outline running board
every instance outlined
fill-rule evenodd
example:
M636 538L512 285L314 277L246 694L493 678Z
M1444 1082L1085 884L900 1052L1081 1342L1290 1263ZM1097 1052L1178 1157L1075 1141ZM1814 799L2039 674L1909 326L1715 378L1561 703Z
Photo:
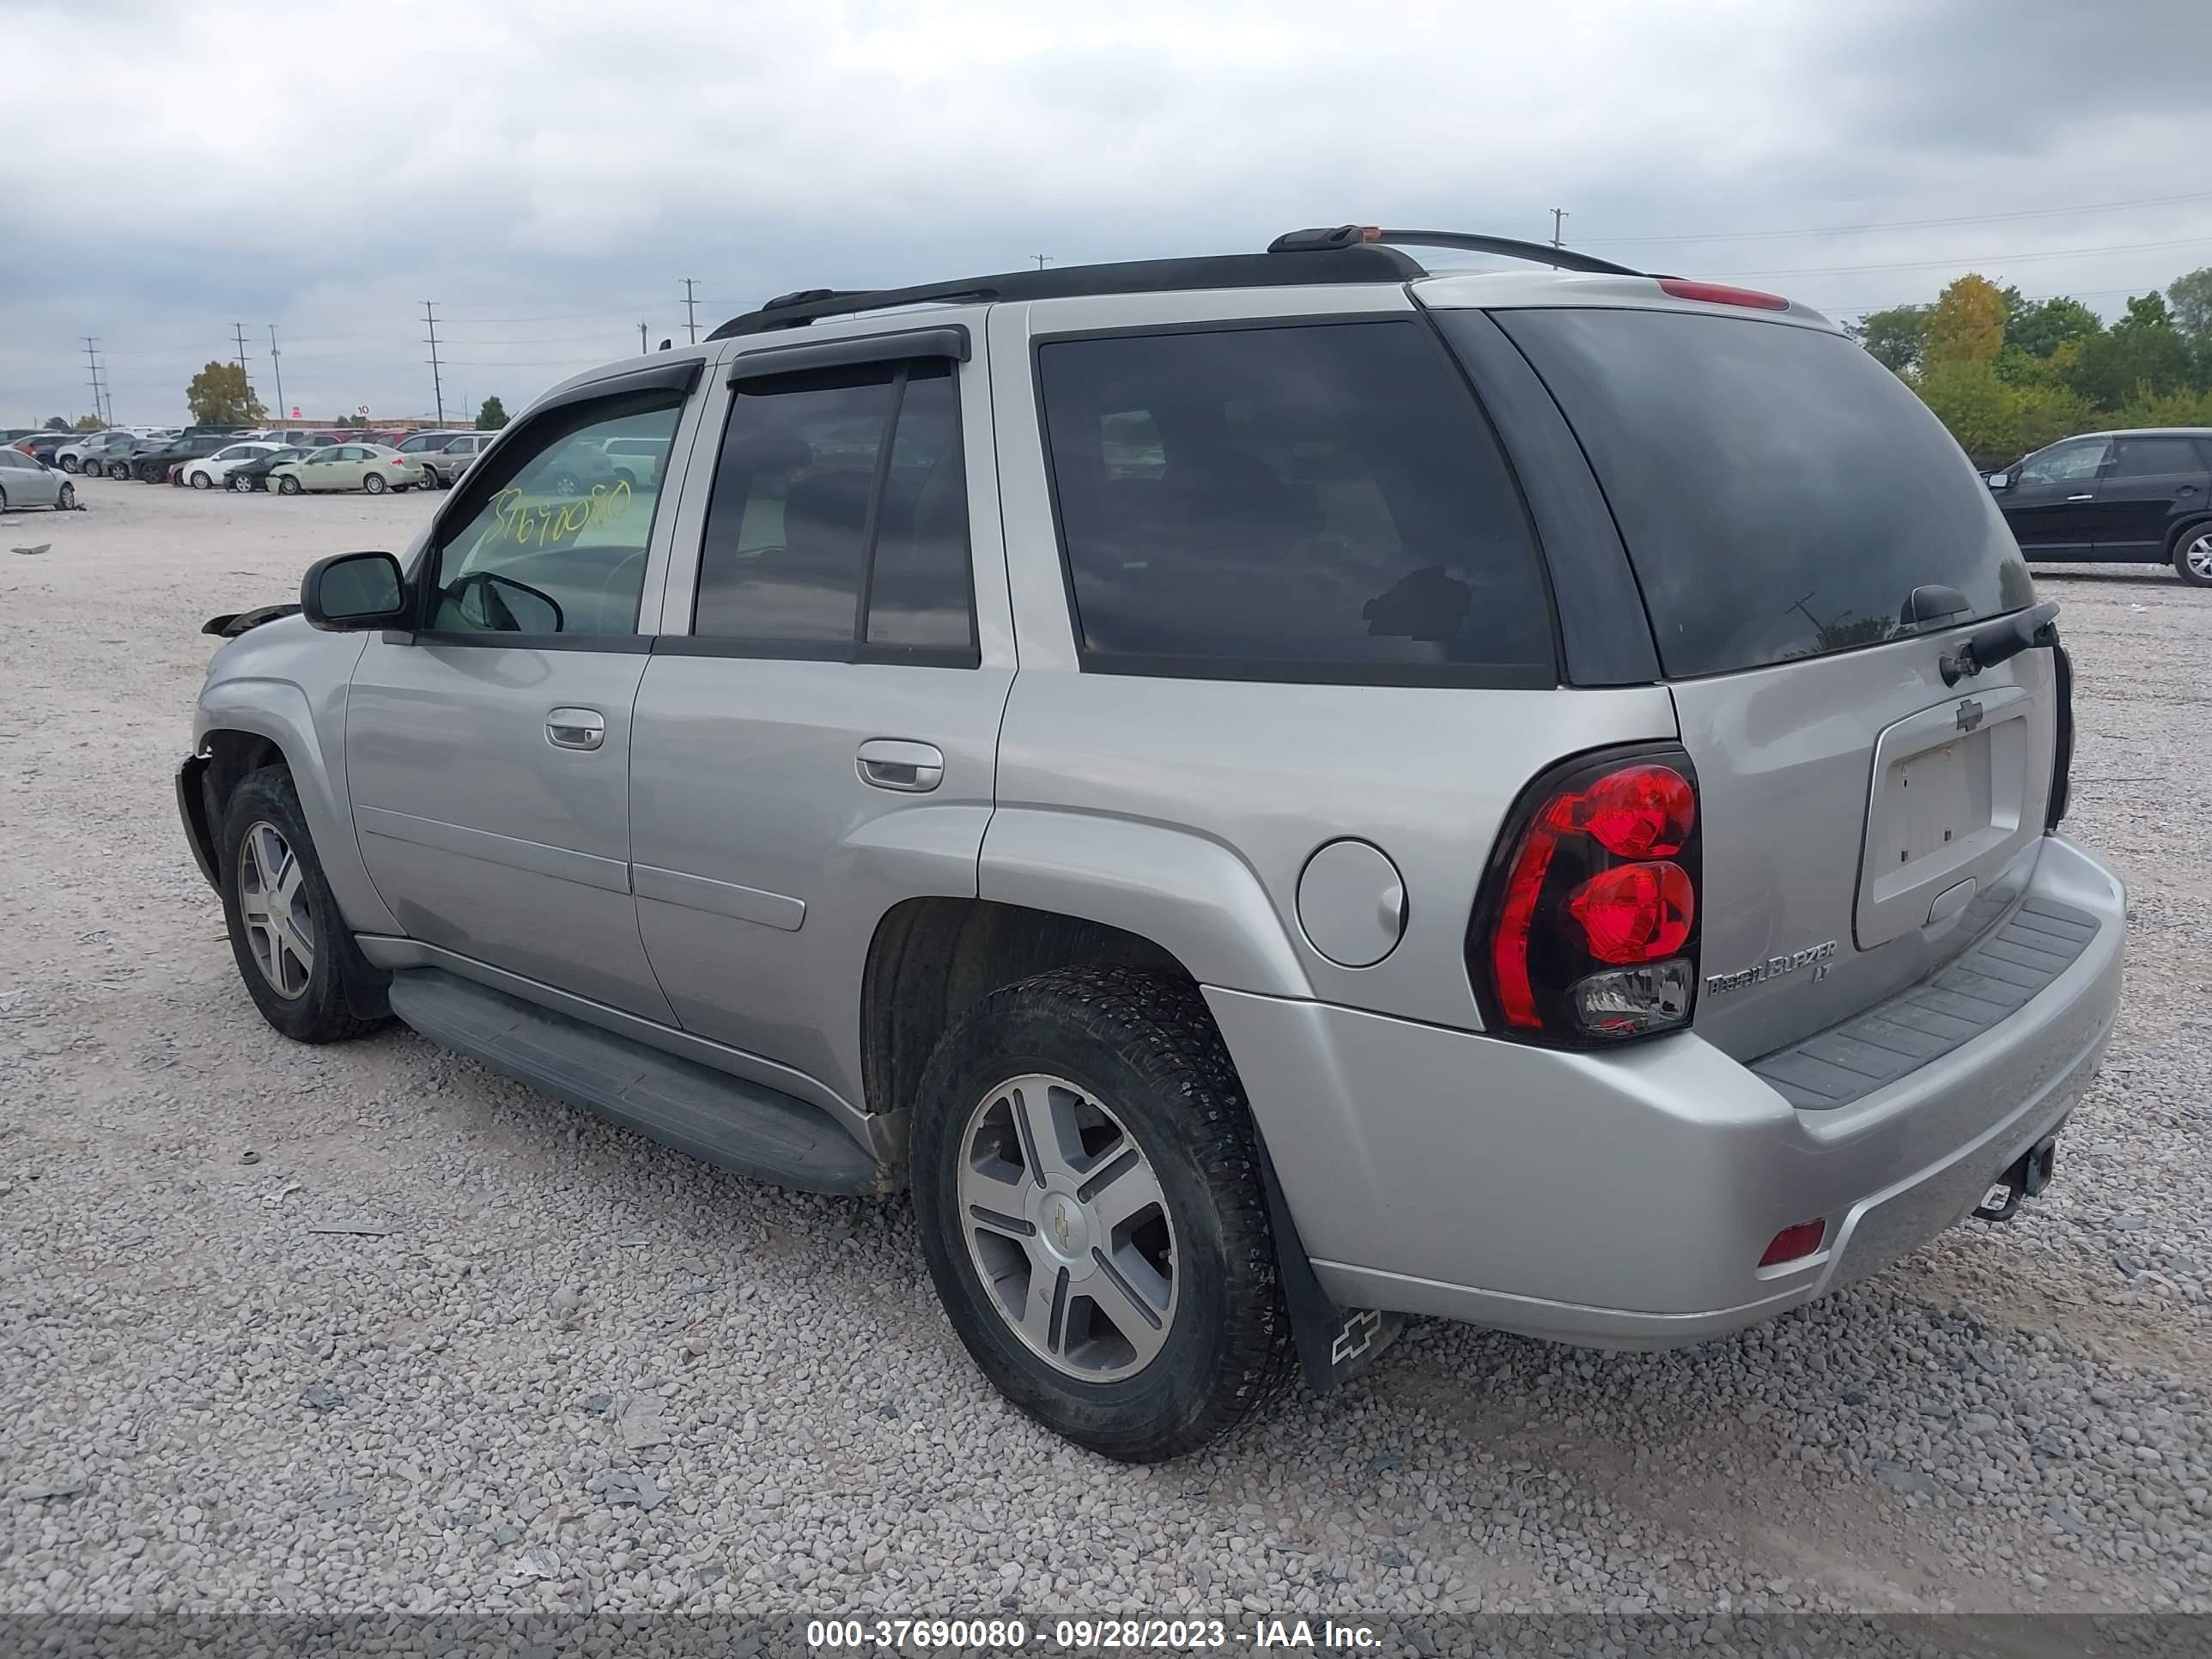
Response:
M427 1039L480 1061L503 1074L715 1166L787 1188L818 1194L862 1194L884 1190L879 1164L823 1113L793 1096L675 1056L439 969L422 969L394 972L388 993L392 1012Z

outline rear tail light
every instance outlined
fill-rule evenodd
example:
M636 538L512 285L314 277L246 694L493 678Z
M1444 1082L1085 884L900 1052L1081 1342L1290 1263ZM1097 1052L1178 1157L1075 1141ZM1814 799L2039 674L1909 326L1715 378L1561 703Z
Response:
M2055 749L2051 784L2047 801L2046 832L2056 832L2067 811L2070 789L2070 769L2075 744L2075 722L2073 703L2073 673L2070 655L2063 645L2053 642L2056 706Z
M1526 1041L1576 1046L1602 1044L1679 1028L1689 1020L1695 992L1701 844L1694 775L1686 753L1671 744L1583 757L1542 776L1525 792L1509 819L1469 928L1468 963L1490 1030Z

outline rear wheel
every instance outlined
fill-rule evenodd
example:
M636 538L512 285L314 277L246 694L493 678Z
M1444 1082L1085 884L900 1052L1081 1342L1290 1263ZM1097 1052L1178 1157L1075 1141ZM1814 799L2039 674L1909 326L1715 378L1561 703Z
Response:
M228 487L234 493L251 493L252 489L252 480L248 477L239 474L234 474L228 482Z
M385 493L386 487L386 481L380 474L371 472L364 477L362 487L366 493L373 495Z
M319 866L295 787L286 769L273 766L250 774L235 789L223 813L219 843L225 917L237 967L251 996L271 1027L298 1042L324 1043L360 1036L382 1022L356 1018L347 1003L339 954L357 950Z
M2185 582L2199 586L2212 586L2212 520L2186 527L2177 540L2172 562L2177 573Z
M986 1375L1012 1401L1055 1432L1112 1458L1144 1463L1182 1455L1216 1438L1272 1396L1289 1374L1291 1341L1266 1212L1256 1139L1232 1064L1194 985L1123 969L1075 969L1043 975L993 994L959 1018L933 1054L919 1088L910 1143L915 1201L931 1273L954 1328Z
M73 474L78 473L81 470L82 464L78 457L73 456L65 456L61 459L60 465L64 471Z

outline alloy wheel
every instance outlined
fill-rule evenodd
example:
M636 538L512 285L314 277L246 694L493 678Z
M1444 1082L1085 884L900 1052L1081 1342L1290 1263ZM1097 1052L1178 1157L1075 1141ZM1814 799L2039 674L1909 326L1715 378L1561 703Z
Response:
M1022 1344L1055 1369L1090 1382L1112 1382L1140 1372L1161 1352L1173 1323L1178 1298L1175 1231L1160 1182L1143 1150L1108 1107L1066 1079L1035 1074L1016 1078L991 1091L970 1110L961 1142L956 1183L962 1231L988 1302Z
M239 847L237 877L239 909L252 957L264 977L281 997L289 1000L306 994L315 963L314 930L301 864L278 827L264 819L250 825Z
M2190 570L2200 581L2212 583L2212 527L2207 527L2196 534L2183 548L2183 557Z

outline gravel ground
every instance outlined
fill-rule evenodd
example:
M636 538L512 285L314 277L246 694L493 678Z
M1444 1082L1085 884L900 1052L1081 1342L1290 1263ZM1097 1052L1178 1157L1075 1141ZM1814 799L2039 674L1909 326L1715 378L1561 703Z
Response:
M310 1050L269 1031L235 981L218 909L185 852L169 785L208 649L206 615L289 597L312 556L403 541L425 498L237 499L88 481L84 514L12 516L0 537L9 648L0 665L0 1611L685 1608L852 1613L1598 1611L2212 1610L2212 1184L2205 1156L2212 900L2203 825L2212 817L2212 598L2154 570L2047 573L2081 678L2073 832L2120 866L2135 892L2130 985L2117 1040L2061 1151L2062 1179L2009 1228L1967 1225L1861 1288L1737 1337L1671 1355L1583 1353L1444 1323L1417 1327L1361 1384L1326 1403L1303 1395L1206 1456L1141 1472L1103 1463L1036 1430L988 1390L933 1303L908 1204L792 1196L744 1183L549 1102L397 1029L351 1046Z

